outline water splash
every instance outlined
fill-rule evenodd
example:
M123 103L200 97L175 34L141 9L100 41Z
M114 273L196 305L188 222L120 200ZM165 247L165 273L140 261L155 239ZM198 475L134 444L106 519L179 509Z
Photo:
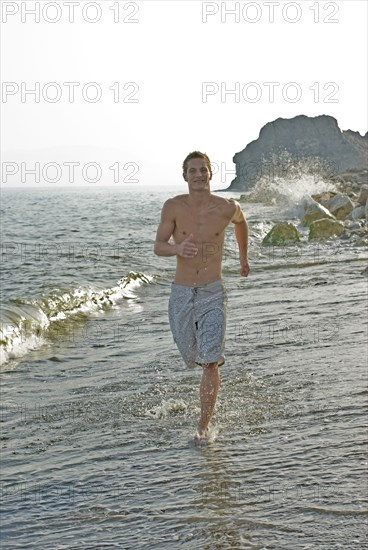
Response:
M272 206L276 205L286 210L290 210L296 215L300 215L300 208L309 196L326 191L337 191L335 183L330 179L331 175L331 167L325 162L318 158L306 157L295 158L286 151L278 155L273 155L270 159L263 161L261 175L253 189L246 193L244 197L247 202L256 202Z
M154 407L147 411L146 411L145 415L149 417L158 419L159 418L165 418L172 414L187 412L188 406L183 399L175 399L171 398L166 401L163 401L161 404Z

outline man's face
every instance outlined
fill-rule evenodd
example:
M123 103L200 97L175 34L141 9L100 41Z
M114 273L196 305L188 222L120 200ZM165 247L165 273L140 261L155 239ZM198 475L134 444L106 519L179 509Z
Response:
M188 160L187 170L184 176L185 181L187 181L190 190L198 190L209 189L209 183L211 178L209 169L207 165L205 160L200 158L196 158Z

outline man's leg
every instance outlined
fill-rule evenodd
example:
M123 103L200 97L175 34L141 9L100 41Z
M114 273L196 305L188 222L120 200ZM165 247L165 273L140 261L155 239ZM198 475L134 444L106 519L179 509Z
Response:
M218 392L220 385L220 377L218 369L218 362L202 365L203 371L200 389L201 415L198 427L198 433L195 439L206 439L206 433L216 402Z
M195 361L197 354L197 343L196 330L193 317L193 307L192 288L173 283L170 296L168 309L170 326L174 340L183 359L187 366L193 368L195 367Z

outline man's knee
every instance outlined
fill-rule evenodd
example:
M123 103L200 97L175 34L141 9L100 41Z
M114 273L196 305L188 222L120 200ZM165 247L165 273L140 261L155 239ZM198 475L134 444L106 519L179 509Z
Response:
M211 362L213 363L208 363L202 364L202 367L207 369L212 369L212 370L217 368L219 364L219 362Z

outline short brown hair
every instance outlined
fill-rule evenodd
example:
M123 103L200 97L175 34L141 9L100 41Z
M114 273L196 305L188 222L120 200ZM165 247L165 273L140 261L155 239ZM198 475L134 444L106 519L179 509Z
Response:
M210 177L212 178L212 174L211 163L209 158L206 153L203 153L199 151L195 151L189 154L188 154L183 163L183 173L185 174L187 170L189 160L197 158L204 159L210 173Z

